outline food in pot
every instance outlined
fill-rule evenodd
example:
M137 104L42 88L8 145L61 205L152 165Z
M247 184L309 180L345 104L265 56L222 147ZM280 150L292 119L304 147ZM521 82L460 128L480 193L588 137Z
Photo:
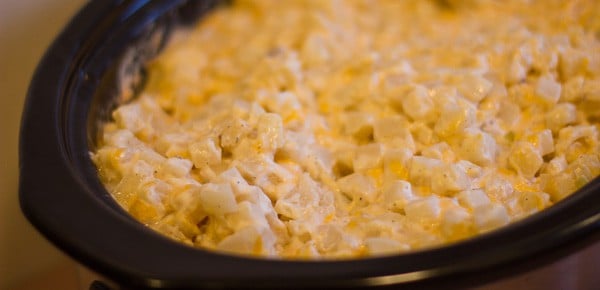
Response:
M189 245L232 253L285 258L343 258L398 253L444 245L504 226L551 206L599 175L600 59L600 6L597 1L459 1L264 0L258 1L236 1L213 12L192 29L175 37L163 53L148 65L148 80L138 98L115 109L112 121L103 127L103 137L92 157L108 190L125 210L150 228Z

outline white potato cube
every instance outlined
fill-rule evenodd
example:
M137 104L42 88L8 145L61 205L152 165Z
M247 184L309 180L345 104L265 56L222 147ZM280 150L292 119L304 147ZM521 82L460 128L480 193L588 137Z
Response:
M353 160L353 167L356 172L361 172L368 169L379 167L382 165L382 159L384 151L382 145L378 143L371 143L371 144L360 146L355 150L355 156Z
M314 237L315 245L319 251L324 252L332 252L338 250L343 243L344 238L344 234L339 226L335 226L330 224L325 224L317 227L316 234L315 232Z
M438 223L440 220L442 209L440 203L440 199L436 196L430 196L424 198L418 199L410 202L405 206L404 210L408 219L415 222L423 224L429 224Z
M455 158L455 155L451 147L445 142L440 142L427 147L421 150L421 155L425 157L437 159L442 160L446 162L453 162Z
M538 149L531 143L522 141L514 142L508 157L508 162L510 166L514 169L522 176L526 178L531 178L535 175L542 165L544 161Z
M542 99L545 103L552 104L556 104L561 96L561 91L562 87L560 83L556 81L552 75L547 74L540 77L537 81L535 92L538 97Z
M477 190L466 190L459 193L456 196L461 206L473 210L476 208L490 204L490 199L483 190Z
M568 126L560 130L556 142L556 149L557 153L565 153L570 146L580 138L586 138L593 142L593 140L598 140L598 134L596 126L580 125L576 126Z
M248 182L246 181L236 167L232 167L220 173L217 180L216 181L223 183L230 183L236 194L238 194L236 187L240 187L249 186Z
M472 74L463 75L458 78L456 86L461 94L472 102L477 103L487 96L490 92L493 86L493 84L483 76Z
M414 122L411 127L411 132L414 137L415 141L421 143L418 145L427 146L434 142L434 134L433 129L429 127L426 123L420 121L418 122ZM413 145L413 150L415 149Z
M247 134L250 130L250 126L244 121L239 119L234 119L219 126L221 131L219 140L221 147L229 150L233 150L241 141Z
M209 183L203 185L200 190L199 197L201 205L207 213L214 215L222 215L233 212L237 210L237 204L232 190L230 184L219 184Z
M384 177L387 180L404 179L408 179L409 175L409 168L410 160L413 155L412 151L406 148L387 148L384 153L383 161Z
M277 149L283 146L284 142L283 135L283 123L281 118L279 115L271 113L265 113L259 117L257 126L258 136L261 146L261 151L266 152L273 152Z
M596 102L600 101L600 77L598 76L594 76L596 77L590 79L586 79L582 87L582 91L585 96L585 100L588 101L594 101Z
M555 202L561 200L570 194L574 192L577 188L576 181L574 177L566 172L562 172L557 174L540 174L540 182L544 191L550 195L552 201Z
M117 147L122 148L133 147L137 147L144 146L143 142L140 141L130 130L120 129L113 132L109 135L105 133L103 140L108 145Z
M546 129L542 131L533 136L533 142L536 146L542 156L549 154L553 152L554 152L554 142L551 130L547 129Z
M449 104L442 108L441 115L435 125L434 130L440 137L446 137L460 132L464 129L472 126L475 121L475 113L476 111L474 106L465 101L460 101L455 104Z
M190 153L192 161L197 168L202 168L202 167L215 165L221 163L221 159L222 153L221 148L217 146L214 140L210 138L205 138L205 139L195 142L189 144L188 149Z
M511 125L515 124L519 122L522 114L519 106L513 102L509 101L505 99L500 103L500 107L497 116L504 124Z
M518 198L518 203L522 211L530 214L539 211L543 209L549 205L550 196L546 193L540 192L521 192Z
M373 130L374 119L373 115L363 112L345 112L341 117L342 122L345 133L350 135L361 134L361 132L367 132Z
M231 235L227 236L227 237L217 244L216 249L227 252L245 255L254 254L264 254L265 250L263 247L263 243L261 234L257 228L253 227L247 227L237 231Z
M415 199L416 198L412 192L411 184L407 181L401 180L394 180L391 184L387 185L383 192L383 197L387 208L398 211L403 209L407 203Z
M477 129L468 129L464 131L464 135L457 150L462 158L481 166L489 165L495 161L496 155L496 140L489 134Z
M448 164L441 167L434 171L431 182L431 188L434 193L439 194L446 194L450 192L455 192L465 190L470 187L470 180L467 174L463 169L458 166L454 164Z
M511 182L505 178L499 175L491 175L485 186L485 192L491 197L496 200L505 200L513 195L514 190L513 186Z
M578 101L583 97L584 93L583 89L584 83L584 77L579 75L569 78L566 83L565 83L561 92L561 96L560 100L567 102L574 102Z
M183 158L171 157L173 158L168 158L161 168L161 172L177 177L182 177L187 175L190 171L193 165L191 161Z
M569 47L560 52L559 63L559 71L562 76L569 76L578 75L585 72L587 68L588 59L585 53L581 50L575 48Z
M380 237L372 237L364 239L364 243L369 254L373 255L377 255L396 254L410 250L410 246L406 244L400 242L393 239Z
M545 122L547 127L554 132L557 132L561 129L570 124L575 122L577 117L577 110L574 104L568 103L562 103L557 105L545 114Z
M189 189L181 191L175 194L172 194L168 196L169 203L176 211L180 211L188 213L197 209L200 205L200 188L197 186L191 186Z
M409 175L411 181L418 185L423 185L430 186L432 177L435 171L438 171L443 166L443 162L441 160L419 156L413 156L410 161L410 168Z
M481 176L482 172L483 171L481 167L469 161L465 160L458 160L460 161L456 162L456 166L457 166L466 173L468 177L472 178L476 178L480 176Z
M404 140L408 139L412 139L412 137L409 130L410 129L409 124L405 118L398 116L392 116L379 119L374 122L373 129L373 136L375 141L380 142L386 142L390 140L399 139ZM350 122L355 122L355 120L351 120ZM412 140L408 141L412 144Z
M328 47L326 38L319 34L315 33L310 33L305 39L303 43L300 51L302 60L305 65L312 66L316 66L321 64L327 61L330 57L330 52Z
M457 240L469 236L472 231L473 223L473 218L471 214L466 210L462 208L458 207L453 207L445 210L442 216L440 228L441 228L443 234L451 240Z
M337 180L337 184L340 190L347 195L354 199L365 200L371 202L375 200L377 192L376 186L373 180L367 176L363 174L359 173L353 173Z
M564 156L565 155L559 155L550 160L545 168L544 173L553 174L557 174L563 171L567 168L567 162Z
M147 121L142 117L144 116L141 105L136 103L132 103L121 106L114 111L112 115L115 121L119 126L121 128L125 128L131 132L136 133L150 126Z
M305 173L300 178L297 189L278 199L275 204L275 210L280 214L292 219L299 219L313 213L313 210L317 208L319 204L319 191L320 189L314 180L309 175Z
M518 50L513 56L508 64L505 79L510 83L518 83L522 81L526 78L527 74L531 61L531 56L527 53L522 50Z
M480 232L484 232L492 230L505 225L510 222L510 217L505 207L500 204L488 204L488 205L475 208L473 212L474 221L477 228Z
M434 112L435 107L433 102L426 87L418 85L415 85L406 95L401 98L402 107L404 112L414 120L420 120L430 118Z

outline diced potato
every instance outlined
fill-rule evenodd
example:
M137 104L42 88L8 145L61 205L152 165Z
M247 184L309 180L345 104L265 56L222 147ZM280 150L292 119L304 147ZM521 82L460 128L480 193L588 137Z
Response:
M216 184L210 183L202 186L200 190L199 197L201 205L207 213L214 215L222 215L233 212L237 210L237 204L230 185L228 184Z
M459 160L456 164L460 169L466 173L468 177L472 178L476 178L481 176L482 172L482 168L479 166L469 161L465 160Z
M449 193L456 192L468 189L471 186L469 177L465 171L460 167L454 164L449 164L444 166L443 166L434 171L431 182L431 188L434 193L443 195Z
M479 130L469 129L464 131L462 140L458 146L458 151L462 158L481 166L484 166L494 162L496 158L496 142L493 137L486 133Z
M556 202L563 199L569 194L573 192L577 189L576 182L571 174L564 173L560 173L555 175L547 174L542 174L540 177L541 183L544 191L548 193L553 201Z
M580 50L570 47L564 50L560 53L559 64L559 69L560 75L564 77L568 77L578 75L586 71L588 61L585 54Z
M513 195L514 189L513 184L504 177L500 176L492 176L490 180L487 183L485 187L485 193L496 200L506 200Z
M483 206L477 207L473 210L473 213L475 224L479 231L484 232L492 230L505 225L510 222L510 217L505 207L499 204L494 203Z
M313 214L311 209L317 208L319 204L318 187L308 174L304 174L300 180L297 190L292 191L275 202L275 210L280 214L293 219L299 219L309 214Z
M395 254L407 251L410 249L410 246L402 243L393 239L374 237L368 238L364 241L367 250L370 255L378 255Z
M397 211L404 209L405 205L416 198L412 191L411 185L409 182L402 180L396 180L390 184L384 189L383 194L384 200L386 207L391 209Z
M193 165L191 161L186 159L180 158L168 158L161 168L161 172L177 177L183 177L189 173Z
M553 152L554 152L554 143L552 133L549 129L546 129L533 136L532 140L535 145L542 156L549 154Z
M546 126L554 132L558 132L559 130L572 123L576 121L576 108L573 104L569 103L563 103L556 105L553 109L546 113L545 120L546 118Z
M369 131L373 132L374 121L374 117L370 114L362 112L346 112L341 117L344 128L345 134L352 135L359 134L364 131Z
M207 166L210 166L218 164L221 162L222 154L221 148L217 146L213 139L207 138L198 142L194 142L189 145L189 151L193 162L195 167L200 168Z
M140 104L127 104L129 105L122 106L113 112L113 117L118 125L122 128L126 129L134 134L139 132L148 126L147 122L142 118L142 109Z
M557 174L561 172L567 168L567 162L564 156L560 155L555 157L551 160L550 160L545 168L544 173L553 174Z
M468 190L458 193L456 196L461 206L473 210L479 207L485 206L490 204L490 200L484 191L480 190Z
M331 225L326 224L319 226L315 234L315 245L317 249L321 252L335 252L343 242L343 234L342 230L338 227Z
M414 120L420 120L427 119L431 118L434 111L434 105L432 100L426 87L422 86L414 86L406 95L401 98L401 102L402 106L404 112Z
M374 140L378 142L388 142L392 141L399 139L398 141L408 143L408 144L413 143L412 136L409 130L410 127L408 122L404 118L397 116L393 116L379 119L375 122L373 128L373 132ZM355 120L349 120L350 123L355 123Z
M355 156L353 162L353 167L355 171L360 172L377 167L381 167L382 163L382 158L384 153L382 144L374 143L367 145L360 146L356 149Z
M572 102L579 101L584 94L583 90L584 78L581 76L574 76L567 81L563 87L561 91L561 101Z
M532 178L537 172L540 168L543 163L543 160L541 155L535 146L528 142L519 141L514 144L509 155L508 160L510 166L518 172L522 176L526 178Z
M240 142L244 137L245 139L250 130L250 126L244 121L236 118L230 121L223 123L218 130L221 130L219 140L220 147L230 151L234 149ZM218 151L221 152L221 148L218 148Z
M412 151L406 148L397 148L389 149L389 148L385 150L383 159L384 173L384 178L387 180L391 180L402 179L407 180L409 177L409 168L410 160L412 157Z
M424 157L432 158L441 160L445 162L453 162L455 158L454 152L450 146L445 142L440 142L423 149L421 153Z
M159 205L149 202L142 198L139 198L134 201L129 208L129 213L141 222L145 224L151 224L160 220L160 219L164 214L164 209Z
M426 124L422 122L416 122L412 124L411 128L411 132L414 137L414 140L419 143L421 144L418 145L424 146L428 146L434 143L435 141L434 131ZM416 146L413 145L410 149L414 150Z
M549 205L550 196L548 194L541 192L521 192L518 198L519 205L523 211L529 213L533 213L541 210L545 208Z
M558 136L556 143L556 151L559 153L563 153L577 140L581 138L587 139L589 142L598 143L598 134L596 126L577 125L579 126L568 126L560 130Z
M441 218L442 210L440 203L440 199L435 196L431 196L423 198L414 200L408 203L404 208L407 218L412 221L417 223L424 224L428 224L439 223Z
M442 137L450 136L462 132L466 128L470 127L475 121L475 108L470 104L464 101L453 104L449 104L442 109L440 118L438 119L434 128L435 133Z
M505 74L506 80L510 83L518 83L522 81L526 78L527 74L528 66L522 59L521 54L515 54L510 61L507 66L507 70Z
M561 96L561 91L562 87L561 84L554 80L554 78L550 75L544 75L539 78L537 82L535 91L537 96L542 99L544 103L551 104L556 104Z
M410 168L409 175L410 179L414 184L421 185L431 186L431 180L434 173L442 168L443 163L439 160L420 156L413 156L410 161Z
M375 200L377 192L377 189L375 183L372 179L365 175L360 173L354 173L338 179L337 184L342 192L347 195L354 199L358 199L367 201L371 202Z
M451 241L459 240L467 237L471 235L474 231L473 224L473 218L471 214L466 210L461 208L451 208L446 210L445 210L442 216L441 229L442 233Z
M281 117L279 115L271 113L266 113L259 118L257 127L258 135L260 142L261 146L261 150L269 152L273 152L277 149L283 146L283 125Z
M466 75L461 75L457 81L456 81L459 92L469 100L473 102L477 103L487 96L490 92L493 86L493 84L485 78L479 75L471 74Z
M256 228L252 227L247 227L237 231L224 239L217 245L216 249L227 252L242 255L247 255L251 254L256 255L263 254L265 251L264 246L263 239L260 232Z

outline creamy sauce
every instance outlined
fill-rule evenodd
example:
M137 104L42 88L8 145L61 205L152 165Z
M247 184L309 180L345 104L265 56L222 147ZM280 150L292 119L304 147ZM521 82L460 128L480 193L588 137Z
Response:
M139 221L170 237L190 245L232 253L287 258L337 258L399 253L448 244L509 224L551 206L600 174L598 131L600 112L600 5L595 1L384 1L265 0L261 1L237 1L210 14L192 30L173 40L160 56L149 64L149 82L139 98L116 109L97 151L91 154L101 178L116 200Z

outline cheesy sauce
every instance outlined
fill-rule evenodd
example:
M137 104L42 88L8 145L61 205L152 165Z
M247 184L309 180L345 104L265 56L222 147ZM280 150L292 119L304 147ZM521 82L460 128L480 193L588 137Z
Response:
M215 10L189 31L181 32L148 67L148 82L138 98L115 109L114 120L103 127L103 139L92 156L103 182L116 201L136 219L164 235L190 245L237 254L296 259L345 258L398 253L444 245L501 227L549 207L599 175L600 59L600 5L598 1L510 1L286 0L239 0Z

